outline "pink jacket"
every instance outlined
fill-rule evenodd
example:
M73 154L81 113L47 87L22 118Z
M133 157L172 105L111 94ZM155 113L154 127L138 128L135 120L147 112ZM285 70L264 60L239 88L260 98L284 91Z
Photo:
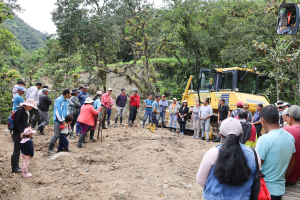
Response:
M101 107L96 111L92 105L88 104L87 105L83 105L81 108L80 114L77 121L88 125L90 126L94 126L94 121L95 117L94 116L98 114L101 110Z
M107 108L110 106L108 104L111 99L111 95L110 97L106 92L103 96L102 94L101 103L101 105L105 106Z
M112 98L109 100L109 102L107 108L107 109L111 109L114 104L114 102Z

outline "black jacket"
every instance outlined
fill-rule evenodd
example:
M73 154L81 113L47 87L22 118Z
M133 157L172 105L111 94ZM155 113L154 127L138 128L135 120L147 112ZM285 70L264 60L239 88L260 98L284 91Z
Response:
M179 111L180 115L182 115L188 114L189 110L188 106L187 108L186 106L183 110L183 106L181 106ZM182 119L179 115L178 118L178 123L181 124L179 123L184 124L186 124L187 119L187 115L184 117L184 121L182 121Z
M30 155L32 158L34 154L34 148L33 141L31 140L26 141L28 142L22 143L20 145L21 153L25 155Z
M14 125L14 132L12 133L17 134L23 133L23 132L28 126L28 116L26 112L24 107L19 107L15 114L15 118L13 123Z
M38 108L40 111L49 111L49 107L52 103L53 102L49 99L48 95L42 94L39 99Z

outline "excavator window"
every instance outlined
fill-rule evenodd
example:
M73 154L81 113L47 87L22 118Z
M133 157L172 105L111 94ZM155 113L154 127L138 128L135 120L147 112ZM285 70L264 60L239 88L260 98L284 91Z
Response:
M221 76L219 87L220 90L230 90L231 92L232 88L233 78L233 73L231 72L225 72L227 73L222 73Z
M208 93L211 91L209 90L213 90L216 88L214 88L215 72L206 71L202 71L201 78L200 93Z
M290 35L291 34L295 34L297 31L299 24L299 20L297 15L298 13L298 9L297 4L284 3L286 4L280 4L278 15L277 30L277 34L286 34Z
M237 84L236 88L238 88L238 92L248 93L252 94L256 94L256 74L251 73L253 72L243 71L238 71Z

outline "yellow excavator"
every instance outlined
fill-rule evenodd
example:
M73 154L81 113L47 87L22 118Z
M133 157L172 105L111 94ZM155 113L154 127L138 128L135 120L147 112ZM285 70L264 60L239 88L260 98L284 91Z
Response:
M243 65L242 67L224 68L219 68L216 64L214 69L201 69L199 74L198 81L198 86L196 90L193 89L192 80L194 76L190 76L190 77L181 101L187 100L190 111L191 114L195 105L196 107L196 100L200 100L202 103L204 99L208 99L210 105L213 109L214 116L211 117L211 122L215 132L217 128L217 119L218 113L219 99L224 99L227 106L228 105L231 111L236 110L236 104L239 100L249 105L249 112L255 113L257 104L269 105L269 102L266 97L258 93L258 76L259 74L256 68L250 69ZM193 130L193 126L191 122L186 125L186 130ZM170 117L166 114L166 120Z

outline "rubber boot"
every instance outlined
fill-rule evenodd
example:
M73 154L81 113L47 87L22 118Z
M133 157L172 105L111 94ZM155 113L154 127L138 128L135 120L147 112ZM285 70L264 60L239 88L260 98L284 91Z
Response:
M105 120L103 120L102 123L102 129L108 129L105 125Z
M151 123L150 123L147 128L147 129L151 130L152 126L151 127Z
M12 172L15 173L21 173L22 171L19 167L19 155L12 155L11 158L11 162Z
M174 133L176 133L176 128L174 128Z
M162 126L161 129L164 130L163 127L164 129L164 122L162 122Z
M85 137L85 135L81 134L79 138L77 147L79 148L83 148L85 146L83 145L82 144L82 143Z
M50 154L54 154L55 152L53 150L54 144L50 143L49 146L48 151L46 151Z
M120 117L120 124L122 127L123 123L122 125L122 119L124 118Z
M72 139L76 138L76 135L74 135L74 126L71 130L71 132L69 138Z
M94 138L94 134L95 130L90 130L90 141L95 142L96 140L96 138Z
M145 121L143 121L142 129L143 127L144 129L145 123Z
M155 129L156 127L156 125L154 123L153 126L151 130L151 132L156 133Z
M115 118L115 124L112 126L114 127L118 126L117 125L118 118Z
M23 178L27 178L32 177L32 174L30 173L28 173L28 168L24 169L22 169L22 176Z
M41 126L40 124L36 129L37 133L40 135L45 135L42 130L43 128L42 124Z
M170 132L172 132L172 127L168 128L170 129Z
M107 121L108 127L110 127L110 121Z

